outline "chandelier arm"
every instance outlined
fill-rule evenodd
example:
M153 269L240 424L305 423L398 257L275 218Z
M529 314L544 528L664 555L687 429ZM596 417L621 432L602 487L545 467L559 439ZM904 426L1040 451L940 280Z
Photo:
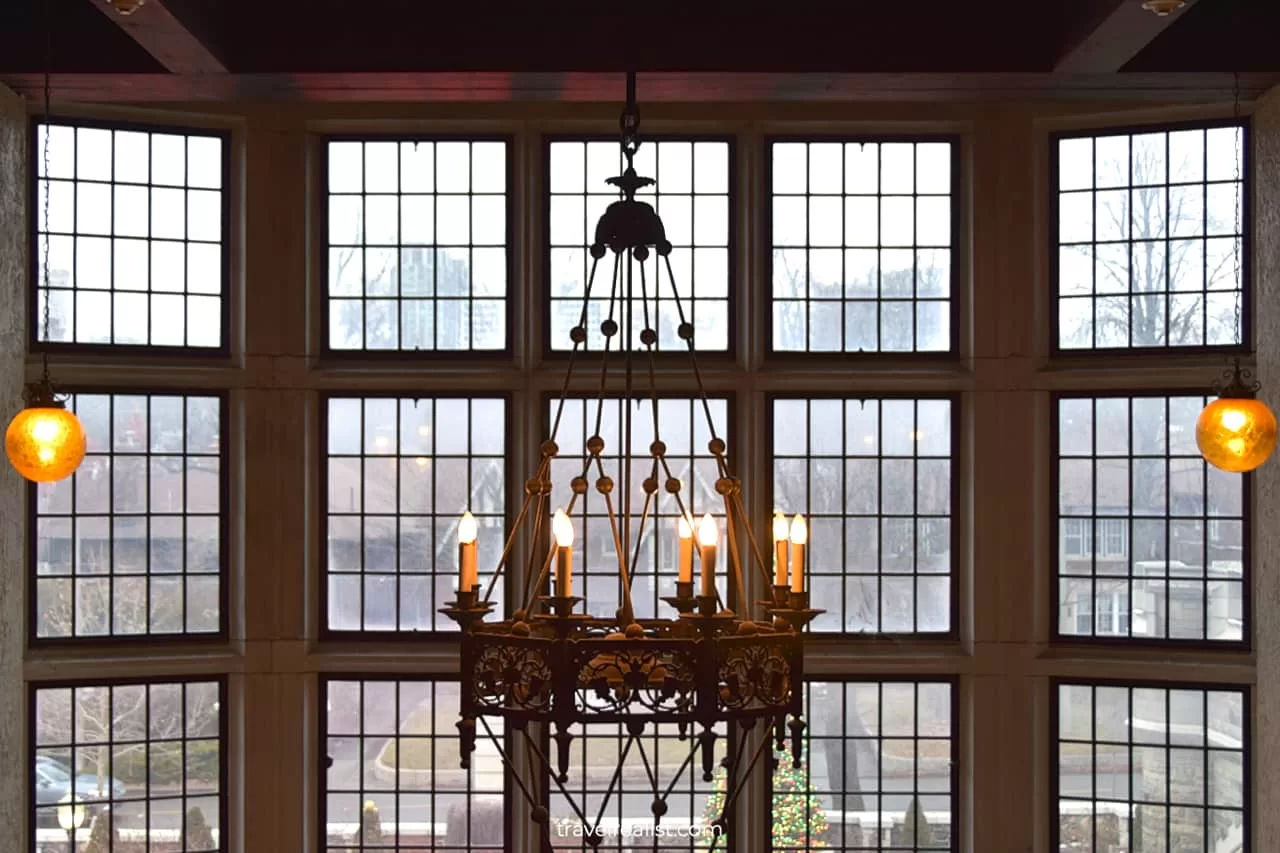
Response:
M537 555L536 541L546 522L548 516L546 510L550 497L541 493L540 488L536 498L534 517L532 529L535 540L530 547L526 566L525 577L526 581L535 576L534 571L536 565ZM532 606L547 576L547 568L551 562L549 556L544 562L535 582L526 591L526 605L524 609L528 611Z
M673 791L675 786L683 776L686 770L690 770L695 757L698 753L701 747L700 742L697 738L692 738L692 745L688 754L685 759L670 780L665 791L657 798L665 803Z
M604 793L593 827L598 828L614 792L614 788L618 785L628 755L632 746L636 741L636 733L630 733L617 764L609 785Z
M514 545L517 533L521 528L534 496L526 492L523 502L506 541L501 555L494 569L493 574L483 596L483 601L490 601L493 590L499 578L505 569ZM540 480L549 465L549 457L544 457L543 462L540 466L538 476Z
M720 820L723 821L726 815L736 802L752 772L762 756L765 748L770 745L770 739L767 735L762 738L744 772L736 773L738 761L734 761L730 771L738 778L730 780L735 784L731 791L726 796L724 805L721 811ZM745 737L740 737L740 743L745 743ZM713 846L719 839L713 838Z
M484 716L480 714L479 719L484 728L487 735L497 751L504 766L509 771L509 776L516 784L519 790L531 807L536 808L538 804L528 790L524 782L520 778L502 745L496 737ZM526 737L529 737L526 730Z
M768 584L773 583L768 567L765 563L751 524L746 522L745 528L749 546L755 563L760 570L762 579ZM736 492L732 497L741 515L746 518L745 510L740 492Z
M587 818L583 811L556 773L552 772L550 761L537 742L526 731L525 735L529 746L537 758L545 772L546 776L555 783L560 792L583 826L587 826ZM548 837L550 832L548 820ZM548 785L548 796L550 791Z
M624 337L620 346L624 360L623 428L622 453L619 461L622 484L621 505L621 549L617 552L621 563L627 563L632 537L632 491L634 442L632 402L633 396L633 328L634 308L632 302L634 291L634 271L635 263L634 250L628 249L626 253L626 303L624 321ZM629 625L634 619L634 610L631 595L632 572L628 564L623 572L621 580L625 587L625 624ZM641 537L637 533L636 540L637 546Z
M647 368L649 391L649 398L651 405L654 436L655 441L659 440L659 426L658 397L656 385L655 351L656 337L656 332L650 325L647 298L648 283L643 262L640 267L641 293L646 329L655 332L652 339L645 345L647 356ZM655 287L655 300L658 294ZM655 301L655 315L657 310Z
M678 511L688 520L692 527L692 516L682 497L681 492L674 492ZM660 459L663 470L667 479L677 479L674 474L670 466L669 461L664 454ZM692 468L690 474L691 480L696 472ZM691 482L690 489L692 495L693 487Z
M599 436L602 425L603 407L607 385L609 356L611 351L613 335L606 335L602 353L597 394L597 402L596 415L593 435ZM621 256L616 254L609 301L609 313L608 322L613 323L614 304L620 274Z
M726 519L726 527L730 556L729 561L733 574L736 579L740 610L744 619L748 617L750 610L746 587L741 569L741 563L736 530L739 513L735 511L731 495L724 495L723 500Z
M570 352L565 376L563 380L549 437L552 441L556 439L562 418L577 358L585 344L585 328L588 316L588 308L595 279L599 258L593 257L591 266L584 289L584 295L577 328L582 330L581 334L572 334L574 347Z
M686 341L698 394L702 404L710 435L713 440L718 437L710 409L704 381L698 363L693 338L689 337ZM686 323L683 307L676 292L674 273L670 263L670 257L668 253L664 258L675 301L682 326Z
M638 748L647 777L649 781L649 786L656 798L658 794L658 784L656 772L653 764L649 759L643 740L638 740ZM655 824L660 821L655 815Z
M603 495L608 513L613 538L617 555L623 595L622 622L627 625L634 621L634 611L631 596L630 584L626 553L619 531L619 521L612 498L611 492L605 491ZM596 457L597 470L602 478L606 477L603 466L598 457Z
M655 501L654 494L647 492L641 514L639 525L634 544L631 549L632 553L628 578L630 583L634 581L637 571L644 530L650 516L650 512ZM656 469L656 461L653 467Z

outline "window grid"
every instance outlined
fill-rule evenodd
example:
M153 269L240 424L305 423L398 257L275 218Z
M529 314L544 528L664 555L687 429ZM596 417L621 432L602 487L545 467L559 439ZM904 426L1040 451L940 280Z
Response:
M823 633L956 634L958 607L952 589L952 557L956 534L952 516L959 492L954 470L959 425L954 397L900 397L832 398L774 395L770 399L768 434L772 434L772 505L790 518L797 512L805 515L809 530L806 587L828 612L816 618L811 630ZM909 483L909 498L890 490L905 477ZM824 485L838 484L838 491L819 490Z
M74 796L84 803L84 821L76 836L77 845L91 846L97 837L102 850L121 850L150 845L185 853L217 853L227 835L227 718L222 712L226 702L225 678L192 677L157 680L131 679L41 683L30 685L29 700L32 849L65 849L69 838L57 819L58 802L65 796Z
M1250 555L1246 476L1219 471L1202 460L1194 441L1194 422L1209 398L1201 394L1183 396L1148 392L1097 396L1058 394L1052 437L1055 592L1054 635L1074 641L1197 643L1216 647L1248 645ZM1131 612L1112 620L1109 630L1100 630L1102 605L1096 602L1124 603ZM1114 558L1100 547L1102 540L1112 540L1119 525L1125 552ZM1081 632L1085 600L1100 620ZM1074 532L1081 532L1081 553L1074 553ZM1092 542L1091 553L1083 553L1085 540ZM1146 559L1139 559L1138 549L1147 550Z
M1054 817L1051 821L1051 849L1200 850L1232 849L1250 851L1249 689L1245 686L1133 682L1073 681L1052 679L1050 716L1056 731L1051 746L1051 780Z
M711 438L700 398L666 397L659 400L660 437L667 445L666 459L673 475L683 482L681 497L694 520L694 529L705 512L716 520L722 557L716 562L717 589L726 607L736 607L736 581L731 587L723 499L714 489L719 476L714 457L706 447ZM590 485L570 515L574 528L573 594L582 596L593 615L608 618L621 603L622 595L617 553L606 503L594 486L599 473L594 468L585 474ZM665 491L666 474L659 465L656 503L644 525L645 537L632 577L633 604L637 618L665 618L676 614L661 598L677 594L679 504ZM585 455L582 438L595 434L596 397L569 397L565 406L557 441L560 451L552 463L552 510L568 508L572 495L569 483L582 472ZM631 408L633 427L631 506L633 522L627 557L629 567L636 554L636 538L645 497L641 484L651 473L653 460L646 455L652 436L652 412L648 400L636 399ZM614 479L613 503L620 520L623 513L623 471L620 462L624 399L605 397L600 434L606 442L601 458L606 474ZM718 433L726 442L732 460L731 400L725 396L707 398ZM547 401L548 427L556 415L557 400ZM695 557L692 579L697 587L700 569ZM743 572L749 571L748 552L743 552Z
M325 397L321 442L326 473L322 480L322 503L326 512L320 545L326 557L321 605L326 617L323 632L366 635L382 632L451 632L457 625L437 611L454 597L458 579L457 525L465 511L471 511L479 527L477 544L480 583L486 590L506 539L507 501L505 459L510 458L506 397L384 396ZM500 614L506 588L500 582L493 590Z
M510 137L436 137L417 138L327 137L323 144L327 213L324 219L324 279L327 283L322 315L325 354L348 356L381 352L489 356L510 354L513 211L509 193L514 179Z
M30 484L28 555L31 581L29 631L32 644L191 637L225 637L227 614L228 483L225 453L225 396L158 391L119 393L96 391L70 394L66 403L86 427L86 458L74 475L58 483Z
M228 351L230 255L229 238L230 197L229 133L214 131L119 123L37 121L32 123L32 200L30 317L42 318L47 301L51 317L47 337L43 321L28 324L31 349L107 349L113 352L205 354L225 355ZM44 262L46 243L49 256L49 287L45 287ZM47 132L50 150L47 176L43 153ZM47 232L43 213L47 197L49 220Z
M1247 120L1053 134L1050 140L1053 195L1051 211L1053 303L1050 344L1056 352L1169 350L1243 348L1250 339L1250 137ZM1104 213L1111 219L1108 227L1099 227Z
M959 731L954 680L843 678L813 678L805 681L805 759L800 770L793 769L789 752L776 754L771 783L773 850L782 852L821 849L857 851L959 849L958 766L956 751ZM816 781L820 772L827 784Z
M593 850L591 832L601 841L595 849L609 853L658 848L665 850L699 850L711 848L717 832L710 825L719 815L726 792L725 758L739 755L737 739L728 735L724 723L712 727L716 735L712 781L703 781L700 749L695 735L680 738L676 724L648 725L621 761L630 736L624 723L579 726L570 747L569 776L564 786L588 821L585 826L553 780L548 803L550 835L554 850ZM668 809L655 829L653 813L654 789L649 773L657 780L659 795L672 788L666 800ZM714 845L716 850L741 849L725 843L731 832ZM674 776L692 752L693 757L677 781ZM744 747L740 761L744 768L752 757ZM600 806L613 783L612 794L602 815ZM555 760L554 741L544 754ZM613 781L620 763L623 770L615 785ZM657 836L658 830L671 833Z
M689 137L645 136L634 160L637 174L655 179L656 185L639 189L637 198L654 206L664 222L667 238L674 246L669 262L677 280L673 281L655 254L633 269L633 293L640 296L643 266L649 309L649 322L657 333L656 353L683 353L688 345L676 335L680 319L671 290L676 287L685 318L698 331L693 341L698 352L732 353L735 338L732 317L736 280L734 250L735 221L734 174L735 143L732 137L705 136ZM616 137L556 137L546 137L547 231L545 272L549 296L546 310L549 352L571 351L570 329L578 324L592 260L587 252L599 217L621 194L604 179L621 174L626 165ZM600 260L592 289L583 350L602 351L605 344L599 325L606 319L615 256L610 251ZM620 307L614 317L623 334L610 344L614 352L625 346L626 310ZM640 314L632 318L632 350L643 350L639 338L646 319ZM620 299L626 295L625 266L617 290Z
M507 774L496 751L480 726L470 771L459 767L459 740L456 724L459 707L459 685L455 678L397 679L393 676L321 676L321 767L327 769L318 781L320 814L324 835L323 849L329 853L370 850L415 851L427 850L492 851L503 849L510 825L502 787ZM490 721L499 738L502 729Z
M765 315L772 353L956 353L957 303L953 295L959 227L959 141L957 137L775 138L767 141L765 182L770 194L766 219L772 309ZM874 169L858 162L869 155L875 158ZM905 200L909 214L899 209ZM826 281L814 280L818 271Z

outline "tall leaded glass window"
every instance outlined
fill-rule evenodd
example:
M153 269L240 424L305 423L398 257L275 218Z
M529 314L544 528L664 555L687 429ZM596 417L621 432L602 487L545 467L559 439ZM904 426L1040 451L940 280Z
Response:
M31 323L32 341L55 345L98 345L181 349L214 353L226 350L229 320L227 226L229 211L227 134L210 131L91 123L39 123L36 128L33 151L36 199L33 316L42 316L47 303L50 317L47 335L43 323ZM47 286L43 259L48 255Z
M1057 624L1058 636L1128 640L1166 640L1239 643L1248 636L1246 587L1248 575L1246 476L1219 470L1202 460L1193 435L1197 416L1209 399L1202 395L1151 395L1061 396L1056 401L1055 437Z
M767 234L771 274L771 349L779 353L954 352L953 272L958 222L956 202L958 142L952 139L889 140L781 139L768 143L769 226Z
M332 631L448 631L457 626L437 610L453 599L458 581L458 523L468 510L477 521L479 563L485 584L501 555L506 535L506 400L496 397L330 397L325 401L324 499L325 512L326 628ZM500 603L505 589L499 584L494 593Z
M81 419L87 438L87 455L77 472L63 481L32 486L34 522L31 631L36 640L214 635L224 630L227 534L226 422L222 395L188 393L106 393L86 391L70 395L66 405Z
M497 138L423 139L330 139L325 142L327 210L325 261L327 283L325 344L330 351L488 352L508 350L508 281L510 272L509 141Z
M656 254L635 269L633 291L638 299L641 292L640 270L643 266L652 316L659 351L685 352L686 344L676 336L681 319L674 296L678 295L685 317L697 330L694 342L698 351L727 352L731 346L730 295L734 287L732 195L733 141L722 138L660 138L644 140L634 160L637 174L656 179L656 185L640 189L636 196L653 205L663 220L673 251L669 259L675 283ZM586 249L594 240L595 222L620 193L604 181L619 174L625 166L616 140L552 138L548 142L549 217L548 226L549 349L556 351L573 349L569 330L578 324L592 261ZM613 254L599 261L588 310L586 350L603 350L605 340L600 330L613 282ZM645 318L633 317L633 349L641 349L639 338ZM626 330L625 308L615 318L621 329ZM620 337L611 344L615 351L624 343Z
M1248 138L1245 126L1237 122L1170 129L1155 127L1132 131L1061 134L1051 140L1054 167L1054 346L1064 351L1238 346L1247 342L1248 259L1244 241L1250 226L1247 190Z
M813 622L813 631L849 633L947 633L953 629L952 562L954 535L952 523L954 430L953 401L945 398L807 398L778 396L772 400L773 504L784 515L805 514L809 526L808 583L812 599L828 611Z

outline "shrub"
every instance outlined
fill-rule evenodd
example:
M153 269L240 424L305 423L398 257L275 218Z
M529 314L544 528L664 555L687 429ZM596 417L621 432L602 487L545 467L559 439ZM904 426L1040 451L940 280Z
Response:
M202 811L199 807L193 807L187 812L186 821L186 850L191 851L203 851L216 849L211 828L208 824Z

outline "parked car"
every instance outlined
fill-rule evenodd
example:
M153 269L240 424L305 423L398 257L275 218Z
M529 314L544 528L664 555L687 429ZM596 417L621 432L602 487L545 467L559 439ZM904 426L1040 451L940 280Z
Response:
M76 775L73 782L71 770L61 762L46 756L37 756L35 767L36 786L35 794L40 824L57 826L57 810L49 807L58 805L67 795L72 793L85 804L85 826L97 815L110 809L110 800L123 798L127 792L126 786L117 780L108 777L99 784L99 778L95 774L84 773Z

